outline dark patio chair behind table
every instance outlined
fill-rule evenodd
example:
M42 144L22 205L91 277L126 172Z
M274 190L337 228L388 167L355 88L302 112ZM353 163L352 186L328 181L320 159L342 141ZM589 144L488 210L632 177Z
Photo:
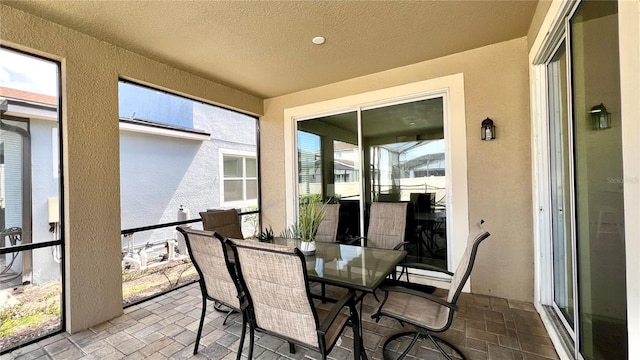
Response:
M240 222L238 211L235 209L222 210L214 209L204 212L200 212L204 230L215 231L223 237L225 238L244 239Z
M244 239L240 222L239 212L235 209L211 209L204 212L200 212L204 230L209 231L214 231L222 238ZM217 311L222 312L227 314L223 322L225 325L229 316L234 313L234 309L230 309L223 306L219 303L215 301L214 308Z

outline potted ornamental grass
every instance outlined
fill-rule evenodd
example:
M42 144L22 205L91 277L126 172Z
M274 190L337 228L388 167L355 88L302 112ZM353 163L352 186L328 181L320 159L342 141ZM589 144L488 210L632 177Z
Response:
M299 210L299 217L297 223L293 224L287 228L281 233L281 237L300 239L300 244L299 249L306 255L310 255L315 253L315 238L320 224L324 218L325 210L325 205L320 201L308 201L306 202L301 202Z

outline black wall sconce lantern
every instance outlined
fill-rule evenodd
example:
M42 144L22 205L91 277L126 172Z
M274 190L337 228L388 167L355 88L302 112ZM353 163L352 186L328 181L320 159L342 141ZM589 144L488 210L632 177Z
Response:
M495 127L493 122L490 118L486 118L486 119L482 121L481 128L481 139L487 141L491 140L496 138L496 132Z
M594 106L590 109L590 114L592 125L594 130L599 130L611 128L611 114L607 110L605 106L601 102L601 104Z

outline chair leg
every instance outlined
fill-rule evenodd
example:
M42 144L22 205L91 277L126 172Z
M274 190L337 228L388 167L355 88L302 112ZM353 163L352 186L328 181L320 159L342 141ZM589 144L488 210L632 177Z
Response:
M323 304L326 303L326 287L324 283L322 283L321 286L321 300Z
M358 324L361 337L361 345L362 343L362 338L363 330L362 317L357 315L358 314L363 314L363 307L364 297L360 299L360 304L359 313L356 314L356 317L358 317ZM364 353L364 348L362 345L362 352ZM355 304L354 307L355 309ZM365 356L366 358L366 353Z
M385 342L383 346L383 358L384 356L384 352L390 343L395 340L408 335L413 335L413 338L408 346L403 352L396 360L400 360L404 358L414 346L421 335L420 333L413 331L407 332L402 332L389 337Z
M240 360L241 358L245 336L247 323L247 319L246 312L242 311L242 328L239 345L238 348L237 360Z
M195 344L195 346L193 354L196 355L198 351L199 343L201 337L203 326L204 321L206 313L206 304L207 300L203 293L203 295L202 312L196 339Z
M408 346L403 352L397 360L401 360L402 359L406 356L416 343L420 336L420 334L416 333L415 335Z
M235 312L233 309L229 311L225 317L223 321L222 325L225 325L227 320L228 319L230 315L231 315Z
M355 305L351 305L351 319L354 341L353 349L354 353L354 360L358 360L362 358L364 353L364 357L366 360L366 354L362 345L362 340L360 332L360 322L358 314L356 310Z
M409 275L408 267L404 266L401 268L401 272L398 278L399 281L401 281L403 273L404 274L406 275L406 282L410 282Z
M224 305L216 301L214 301L214 305L213 307L216 311L221 312L225 312L225 313L229 312L230 309Z
M248 360L252 360L253 349L254 345L254 330L253 326L250 326L249 329L249 336L250 342L249 349Z
M426 335L432 342L441 353L445 356L447 360L452 360L452 359L444 350L439 343L443 343L444 344L448 347L454 352L461 357L462 360L466 360L463 354L453 345L445 340L427 333Z
M295 354L296 350L295 349L295 344L291 342L289 342L289 351L291 354Z

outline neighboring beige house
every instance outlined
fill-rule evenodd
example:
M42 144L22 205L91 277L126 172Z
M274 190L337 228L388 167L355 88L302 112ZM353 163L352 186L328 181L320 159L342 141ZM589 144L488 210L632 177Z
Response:
M534 303L543 320L561 358L608 358L598 352L604 324L612 324L629 359L640 359L640 186L640 0L623 0L616 2L538 1L527 19L526 33L507 39L373 73L289 93L267 96L206 77L180 62L130 51L125 43L76 30L85 28L84 19L69 20L63 15L74 8L31 5L2 1L0 8L0 44L62 62L62 124L66 251L65 255L67 332L76 332L122 314L120 244L101 241L120 236L118 103L117 88L118 78L129 79L260 117L260 157L264 160L260 171L262 224L272 224L276 233L295 218L296 179L295 144L296 122L345 111L363 112L373 107L434 97L443 98L449 202L447 207L452 269L459 258L469 224L483 217L492 235L482 249L470 280L468 291ZM489 116L496 124L497 138L491 142L480 140L480 123ZM97 202L106 210L100 214L90 210ZM461 2L456 6L473 8L475 2ZM277 57L279 50L274 48L264 59ZM407 49L397 57L409 57L412 49ZM432 43L433 47L444 49L447 43ZM101 243L101 252L94 251L95 243ZM565 334L571 346L562 345Z

